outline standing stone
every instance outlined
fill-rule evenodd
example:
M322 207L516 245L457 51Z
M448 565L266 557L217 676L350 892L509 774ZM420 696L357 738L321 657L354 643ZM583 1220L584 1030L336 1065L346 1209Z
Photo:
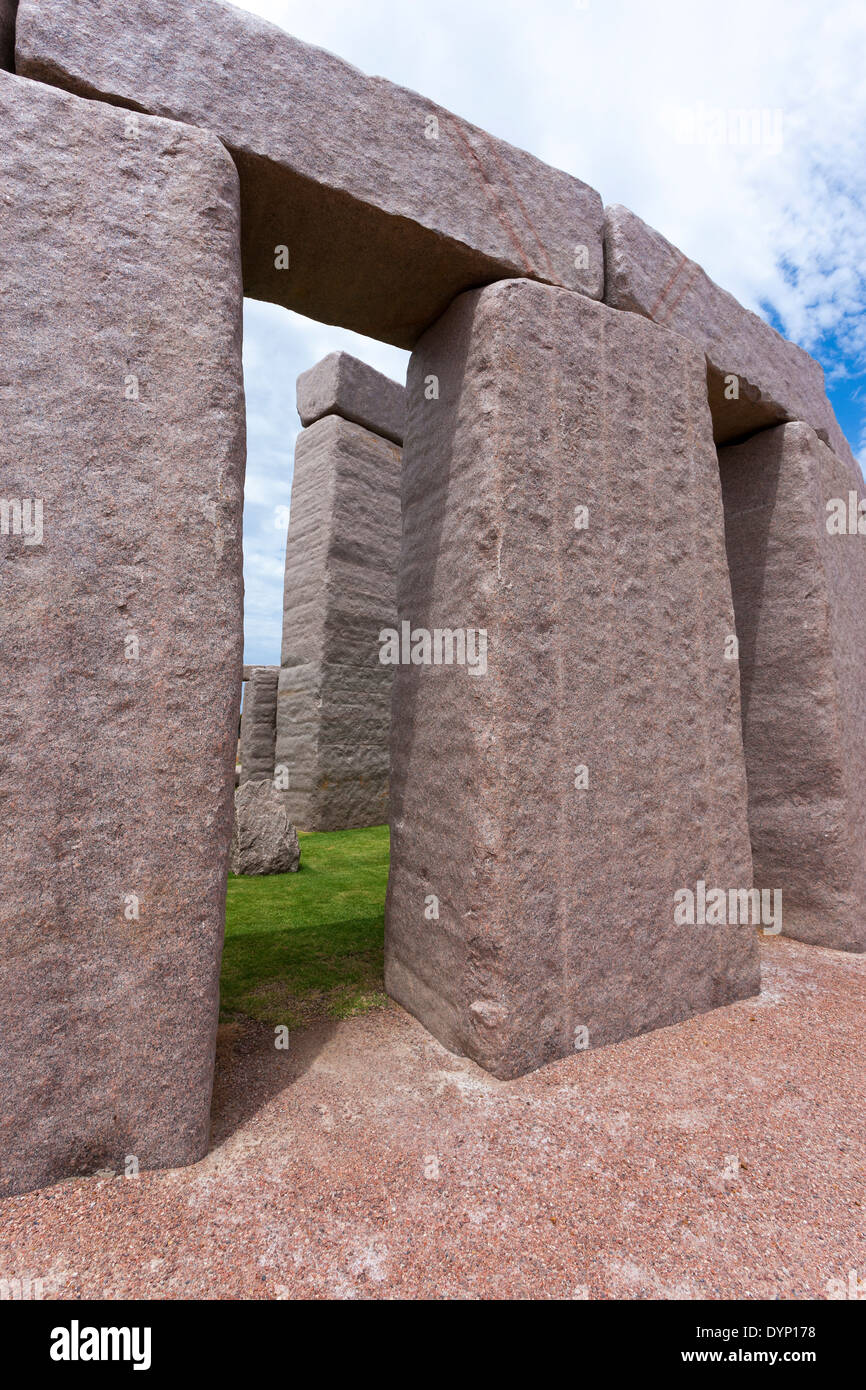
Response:
M783 933L809 942L854 951L866 950L866 798L863 793L863 771L866 761L866 514L858 532L857 493L851 490L850 473L806 424L792 423L760 433L741 444L719 450L725 512L727 544L740 653L743 724L755 882L762 887L783 889ZM835 534L835 511L845 518L845 534Z
M15 29L16 12L18 0L0 0L0 69L14 71Z
M617 308L642 314L693 341L706 354L708 387L716 443L728 443L763 428L794 419L808 421L852 470L857 481L861 474L825 393L823 369L806 351L787 340L709 278L704 270L628 209L615 205L605 209L605 302Z
M0 494L14 521L19 501L29 528L0 533L0 1156L0 1191L11 1194L99 1168L164 1167L198 1160L207 1150L242 655L242 504L244 452L238 183L230 156L208 133L68 95L0 72L0 151L4 204L0 226L4 359L0 375Z
M386 915L386 988L446 1045L501 1077L512 1077L580 1048L613 1042L758 992L759 974L754 927L675 925L674 893L698 884L749 889L751 876L737 670L723 655L733 622L717 461L712 439L703 357L691 344L635 315L619 313L569 292L515 280L462 296L420 343L410 363L398 607L423 657L425 629L486 631L486 665L401 665L395 675L392 732L392 856ZM438 379L439 399L427 398L430 378Z
M285 795L274 787L273 780L269 778L244 782L235 792L235 819L229 859L229 871L238 875L266 875L298 871L300 858L298 836L288 814Z
M509 275L523 275L567 286L599 299L603 291L603 208L599 195L584 183L477 128L414 92L373 76L247 12L210 0L22 0L18 25L18 69L29 76L209 129L218 135L236 159L242 188L245 293L406 348L441 314L459 291Z
M240 785L253 778L272 778L274 773L276 729L276 713L279 666L252 666L245 681L240 727Z
M380 662L380 632L396 624L396 571L400 540L400 446L337 414L326 414L301 433L297 441L286 557L283 642L277 715L276 771L279 785L287 785L287 803L292 820L303 829L326 830L385 823L388 812L390 699L393 668ZM332 402L333 408L353 409L353 398L344 395ZM381 377L392 393L403 389Z

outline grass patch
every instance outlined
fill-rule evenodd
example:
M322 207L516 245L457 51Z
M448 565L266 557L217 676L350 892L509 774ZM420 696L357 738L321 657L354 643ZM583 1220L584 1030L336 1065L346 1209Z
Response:
M298 873L257 877L228 875L226 931L221 978L221 1017L225 1022L243 1015L273 1026L284 1023L292 1030L326 1018L342 1018L384 1006L383 959L384 904L389 862L389 833L387 825L361 829L300 833L301 861Z

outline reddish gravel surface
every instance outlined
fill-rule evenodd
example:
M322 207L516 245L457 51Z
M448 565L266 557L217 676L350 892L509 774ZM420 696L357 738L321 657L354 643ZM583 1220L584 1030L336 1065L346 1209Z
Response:
M764 943L763 995L617 1046L574 1056L518 1081L499 1082L446 1051L398 1007L292 1036L290 1053L274 1051L272 1035L258 1026L222 1030L211 1154L197 1166L128 1178L92 1176L0 1203L0 1278L40 1277L60 1298L826 1298L828 1280L866 1275L864 1228L864 1075L862 1047L866 958L769 938Z

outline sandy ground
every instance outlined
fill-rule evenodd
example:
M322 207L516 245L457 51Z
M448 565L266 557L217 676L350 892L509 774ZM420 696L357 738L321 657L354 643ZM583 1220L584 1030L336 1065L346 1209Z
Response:
M762 996L617 1046L579 1054L518 1081L499 1082L444 1049L398 1007L291 1036L290 1052L275 1051L271 1031L254 1026L225 1029L221 1038L211 1153L195 1167L127 1177L91 1176L0 1203L0 1278L43 1278L46 1295L64 1298L827 1298L827 1283L856 1271L866 1296L863 1034L866 958L769 938L765 943Z

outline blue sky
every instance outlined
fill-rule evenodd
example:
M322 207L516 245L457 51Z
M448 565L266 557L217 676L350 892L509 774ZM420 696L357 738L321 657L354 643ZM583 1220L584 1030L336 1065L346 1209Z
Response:
M414 88L477 124L592 184L606 203L623 202L703 265L715 280L815 355L824 367L834 408L862 464L866 456L866 9L861 0L730 0L725 6L701 0L433 0L246 0L245 8L375 74ZM402 381L409 355L394 348L249 300L245 312L245 367L249 436L245 513L246 661L279 662L284 554L296 433L295 382L297 375L332 350L343 347ZM744 108L766 112L766 139L756 145L716 137L728 112Z

